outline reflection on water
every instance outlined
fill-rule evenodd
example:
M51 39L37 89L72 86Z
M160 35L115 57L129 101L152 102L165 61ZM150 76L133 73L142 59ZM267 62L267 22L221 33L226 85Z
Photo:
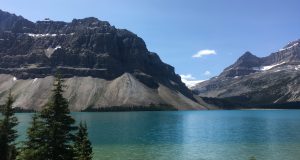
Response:
M127 112L105 113L72 113L77 121L83 120L87 122L89 129L90 138L94 147L95 159L108 159L117 160L135 159L184 160L247 160L254 155L257 159L270 160L300 160L300 111L294 110L287 110L283 111L275 110L268 111L193 111L171 112ZM22 133L20 139L24 139L25 132L30 119L31 114L20 113L18 117L22 123L20 125L18 129Z

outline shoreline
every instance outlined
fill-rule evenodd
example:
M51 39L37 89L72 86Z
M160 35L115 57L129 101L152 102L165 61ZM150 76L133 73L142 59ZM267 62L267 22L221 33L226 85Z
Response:
M98 113L111 112L172 112L189 111L196 111L194 112L201 111L272 111L289 110L300 110L300 109L296 109L292 108L293 109L288 108L284 109L279 109L273 108L275 109L261 108L250 108L248 109L215 109L209 110L211 109L205 110L158 110L160 109L156 110L151 109L147 110L146 109L144 110L133 109L131 110L98 110L94 110L76 111L71 111L71 113L95 113L100 112ZM17 110L19 111L15 111L15 113L35 113L40 111L28 110L21 110L23 111Z

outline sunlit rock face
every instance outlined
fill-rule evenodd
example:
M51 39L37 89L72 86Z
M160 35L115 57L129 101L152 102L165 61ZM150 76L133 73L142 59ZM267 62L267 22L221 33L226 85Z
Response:
M0 10L0 74L13 76L19 81L24 81L37 79L44 79L59 73L65 78L84 77L90 77L100 79L107 81L113 81L123 76L128 74L150 90L154 90L153 94L159 95L158 90L163 86L169 90L183 97L178 100L187 101L191 101L191 104L187 103L184 107L191 106L194 108L201 107L197 102L192 93L181 81L180 76L176 74L173 67L161 61L158 55L149 51L146 47L145 42L139 37L133 33L125 29L118 29L111 25L105 21L101 21L96 18L75 19L70 22L53 21L48 19L34 23L20 16L18 16ZM139 103L121 103L116 105L124 105L132 106L160 104L171 104L173 107L175 103L169 102L165 99L160 97L157 101L149 101L145 104ZM110 106L109 103L96 105L97 107ZM0 90L2 97L8 88L4 90ZM88 106L83 106L83 109L87 107L93 107L93 103ZM19 94L17 85L14 91ZM19 107L23 107L20 102ZM41 104L36 104L39 108ZM179 105L175 106L180 109ZM90 83L86 80L85 83Z

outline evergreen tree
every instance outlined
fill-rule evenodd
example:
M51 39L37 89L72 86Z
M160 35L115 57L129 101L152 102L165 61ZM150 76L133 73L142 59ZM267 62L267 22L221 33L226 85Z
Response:
M77 133L74 145L74 149L75 155L74 159L77 160L92 160L92 157L93 153L91 143L88 138L88 135L86 123L82 124L82 122L80 122L78 133Z
M54 89L52 90L53 94L50 100L40 113L37 116L33 117L32 125L28 132L28 140L25 144L20 157L28 158L33 157L37 159L50 160L73 160L73 149L72 144L74 141L75 135L71 132L77 129L72 125L76 122L70 115L70 111L68 108L68 102L63 96L63 81L60 76L57 76L54 83ZM39 126L39 129L35 128Z
M47 151L44 146L46 145L42 145L40 144L45 144L45 140L43 136L46 134L42 132L46 130L45 129L43 123L40 119L38 114L34 114L31 124L31 127L27 129L27 140L21 148L20 154L18 158L20 160L44 160L44 159L43 155L45 155Z
M71 143L74 139L74 135L71 132L77 128L71 125L75 124L75 120L71 117L69 108L68 107L68 102L63 96L63 81L58 74L54 83L53 97L42 111L40 116L43 120L45 124L45 132L44 130L46 143L45 143L47 151L45 156L50 160L68 160L72 159L73 153Z
M0 159L3 160L13 160L16 158L17 152L16 148L15 141L17 137L17 132L14 128L18 125L18 121L16 117L15 116L14 110L12 106L13 102L14 102L13 97L11 93L11 91L9 91L9 94L5 105L1 107L1 111L3 118L0 122Z

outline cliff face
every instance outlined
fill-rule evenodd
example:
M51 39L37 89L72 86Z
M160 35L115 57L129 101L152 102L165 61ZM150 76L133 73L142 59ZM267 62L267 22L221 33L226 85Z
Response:
M300 40L290 42L290 43L280 50L269 55L269 56L260 58L248 52L243 55L232 65L228 67L218 76L199 84L193 88L194 92L203 97L209 97L215 99L223 100L226 100L227 105L250 106L260 107L263 106L273 106L279 104L289 107L289 103L294 106L298 102L300 101L300 94L299 90L300 84ZM214 100L210 100L211 103Z
M0 11L0 74L5 77L11 75L13 82L18 83L38 79L46 79L54 75L58 72L67 80L75 80L80 82L79 77L84 78L89 77L107 82L112 82L127 75L142 86L153 91L154 97L158 96L160 100L146 100L147 96L134 95L140 99L143 99L148 103L142 103L143 100L137 102L131 103L133 100L124 101L129 95L124 94L120 97L115 97L121 84L126 82L118 81L118 85L114 85L116 92L106 98L114 102L114 99L123 98L124 102L115 104L107 102L108 104L92 102L87 103L88 99L82 98L82 107L76 107L76 111L89 107L130 106L147 106L151 104L162 104L171 105L181 110L179 105L172 102L178 100L170 99L167 100L159 95L159 89L165 88L176 94L184 96L178 101L190 101L185 106L193 106L192 108L201 108L194 98L193 95L181 81L180 76L176 74L173 67L162 62L157 54L147 50L145 43L142 39L130 31L122 29L118 29L106 22L92 17L83 19L74 19L71 23L48 20L40 21L33 23L19 16L5 12ZM13 92L18 96L27 90L20 92L15 83ZM26 108L40 108L42 104L28 104ZM27 99L24 99L24 103L19 103L17 98L16 105L21 108ZM0 90L3 99L4 94L9 88ZM45 101L46 95L38 100ZM94 83L86 80L83 83ZM135 88L136 91L142 88ZM89 98L93 98L92 94ZM94 99L98 97L94 95ZM76 89L71 92L76 92ZM113 89L109 87L106 89Z

